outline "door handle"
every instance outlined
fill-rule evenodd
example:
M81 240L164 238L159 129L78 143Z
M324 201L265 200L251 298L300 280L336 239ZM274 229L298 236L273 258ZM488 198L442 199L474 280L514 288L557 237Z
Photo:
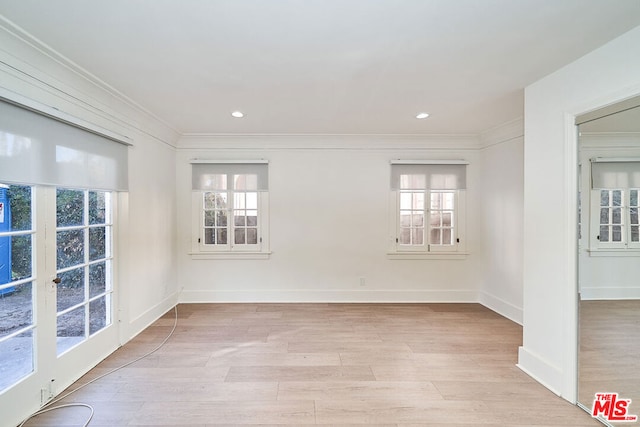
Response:
M56 284L60 284L61 282L61 278L57 277L52 280L52 282Z

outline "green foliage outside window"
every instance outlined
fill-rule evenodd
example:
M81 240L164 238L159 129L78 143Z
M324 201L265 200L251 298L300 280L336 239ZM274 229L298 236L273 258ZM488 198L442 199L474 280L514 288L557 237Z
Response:
M31 187L27 186L10 185L7 192L10 203L11 213L11 231L17 231L30 230L32 227L32 215L31 211L32 199ZM32 264L32 244L30 235L24 236L16 236L12 237L11 246L11 262L12 280L20 280L31 276Z

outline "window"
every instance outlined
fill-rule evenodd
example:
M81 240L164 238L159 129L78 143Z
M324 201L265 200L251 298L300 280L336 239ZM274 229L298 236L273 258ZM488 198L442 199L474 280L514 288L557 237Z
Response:
M33 372L35 348L34 339L37 332L34 313L34 300L33 241L34 233L32 203L32 188L28 186L0 184L0 373L0 393Z
M599 219L597 240L599 248L616 248L621 249L628 248L640 248L640 240L638 214L638 197L639 189L615 189L611 190L607 189L603 189L599 191Z
M57 188L56 195L57 282L57 354L61 354L112 323L112 234L111 193L107 192Z
M631 161L627 159L592 159L591 168L592 177L591 206L592 225L591 240L591 250L640 250L640 225L638 216L640 185L640 161Z
M466 162L453 163L447 161L434 163L406 162L392 163L391 202L391 254L452 254L463 253L464 201L466 182Z
M192 255L207 254L214 256L235 254L256 257L268 254L268 231L267 226L268 204L268 171L266 162L221 162L195 161L192 165L193 202L194 218Z
M258 191L246 189L256 187L250 183L256 179L256 175L246 174L232 174L228 176L223 174L215 177L224 184L225 190L202 192L203 204L202 213L203 237L202 246L216 246L227 250L237 248L257 250L259 241L258 234L259 229L258 224ZM233 185L226 185L230 180Z
M57 387L73 381L78 372L88 369L119 345L116 317L118 311L115 259L118 191L128 191L128 149L124 142L113 134L107 136L78 128L14 104L0 102L0 394L8 401L20 402L29 407L41 406L55 395ZM17 419L14 413L7 417Z

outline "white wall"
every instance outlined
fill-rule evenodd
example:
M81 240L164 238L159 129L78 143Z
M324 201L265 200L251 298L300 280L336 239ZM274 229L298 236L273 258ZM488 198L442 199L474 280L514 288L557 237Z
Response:
M577 160L576 133L574 123L574 116L640 93L640 26L626 34L526 88L525 97L524 202L524 315L523 320L524 334L519 356L519 366L552 390L573 403L576 398L577 295L576 278L577 245L576 240Z
M125 342L153 322L177 302L178 290L176 255L175 148L140 134L134 134L136 145L129 150L129 176L128 213L124 219L128 222L121 231L120 260L120 274L121 304L126 311L124 315L128 325L127 330L123 332L122 340Z
M178 227L178 274L182 287L181 301L426 301L478 301L478 218L480 169L476 138L407 139L403 138L332 137L194 138L181 138L177 159ZM188 255L191 245L191 171L189 160L194 158L223 159L265 159L269 161L270 237L271 258L267 260L194 260ZM469 161L467 200L468 207L467 246L470 253L465 260L391 260L387 258L389 234L390 159L461 159ZM365 278L365 286L360 285L360 277Z
M486 306L518 323L522 323L523 227L523 142L523 119L518 119L482 135L483 147L480 151L482 174L482 200L479 206L480 220L480 240L479 253L482 260L480 301Z
M629 157L640 158L640 135L618 133L589 135L582 133L579 144L579 160L581 165L582 213L582 236L579 247L579 282L580 296L583 300L616 299L640 299L640 284L637 279L640 275L640 253L633 256L622 256L610 251L591 251L592 248L597 249L597 240L593 237L598 234L598 226L592 233L591 212L591 164L590 159L597 157ZM595 202L600 202L598 197Z

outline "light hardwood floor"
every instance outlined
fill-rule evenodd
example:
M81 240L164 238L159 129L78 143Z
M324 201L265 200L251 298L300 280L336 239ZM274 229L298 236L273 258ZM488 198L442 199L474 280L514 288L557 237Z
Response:
M596 392L617 392L621 398L631 399L630 414L640 415L640 300L591 300L580 302L579 314L580 322L579 383L578 401L589 407L591 407ZM631 425L628 423L611 423L615 425Z
M191 304L178 306L178 326L173 336L162 349L147 358L97 381L60 403L83 402L93 405L96 411L91 426L195 426L256 424L271 425L344 425L348 424L404 426L600 426L585 412L556 396L534 381L515 366L522 333L520 326L477 304ZM76 384L81 384L150 350L169 333L173 325L174 313L170 311L137 337L100 364ZM80 425L88 410L81 408L72 408L42 415L30 421L27 426L61 426Z

